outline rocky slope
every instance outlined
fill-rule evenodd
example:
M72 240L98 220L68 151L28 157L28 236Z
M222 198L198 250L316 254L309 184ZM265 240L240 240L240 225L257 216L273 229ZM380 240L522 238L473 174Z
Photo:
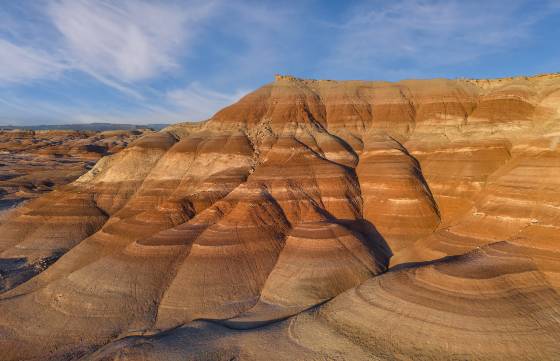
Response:
M103 158L92 170L74 182L22 206L0 228L0 269L3 275L0 298L0 350L6 360L80 359L91 360L342 360L555 359L560 352L560 249L559 242L560 204L560 75L546 75L529 78L384 82L301 80L283 75L202 123L176 125L143 137L118 154Z

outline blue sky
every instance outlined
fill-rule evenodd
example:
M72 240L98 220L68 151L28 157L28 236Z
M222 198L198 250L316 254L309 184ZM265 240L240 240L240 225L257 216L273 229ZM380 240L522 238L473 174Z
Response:
M217 0L155 1L7 0L0 2L0 124L32 124L89 122L153 123L203 120L253 89L272 81L274 73L289 74L306 78L337 79L397 80L409 78L456 77L486 78L560 71L560 0L463 0L325 1L311 0L289 1L237 1Z

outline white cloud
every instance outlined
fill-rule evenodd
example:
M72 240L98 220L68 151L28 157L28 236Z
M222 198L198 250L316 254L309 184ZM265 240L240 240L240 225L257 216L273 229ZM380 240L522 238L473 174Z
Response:
M0 38L0 82L9 83L28 82L40 78L52 77L57 76L63 70L65 66L50 55L35 49L16 45L6 40Z
M184 112L171 110L169 106L165 108L148 105L144 106L140 105L134 108L122 109L118 106L111 106L101 107L89 104L86 102L70 100L64 103L53 103L49 101L37 99L28 99L22 98L16 94L0 95L0 125L10 125L25 124L31 121L35 124L61 124L102 122L136 124L159 123L172 123L186 120Z
M167 93L167 99L171 102L183 112L188 120L203 120L211 116L218 110L235 102L249 92L237 89L233 94L224 93L205 88L195 81L182 89L175 89Z
M29 6L28 13L35 15L36 21L17 19L5 12L0 13L0 82L23 82L52 77L66 70L78 70L86 73L103 83L127 94L139 98L139 92L130 87L130 83L160 76L164 72L180 67L180 58L189 47L202 22L212 16L217 1L206 1L192 0L178 5L174 3L155 3L139 0L108 1L78 0L51 0L40 6Z
M177 59L183 49L187 47L195 32L197 23L211 15L212 2L189 2L180 7L173 4L126 0L117 2L76 0L63 0L52 2L48 8L48 13L53 23L63 36L64 44L76 67L90 73L94 73L101 77L109 77L119 81L136 81L151 78L178 66Z
M467 62L498 50L511 47L528 38L531 26L542 14L523 14L526 16L514 16L526 2L521 0L510 0L505 7L503 1L462 1L456 0L444 1L399 0L382 5L378 2L367 2L356 7L347 21L340 26L336 26L339 36L327 62L334 65L359 68L373 67L395 70L399 63L420 68L440 66Z
M240 15L240 5L231 5L218 0L209 2L193 0L180 4L172 2L151 3L139 0L108 1L68 0L53 0L45 3L45 7L37 7L37 13L42 23L29 23L15 22L23 31L38 32L37 26L50 26L48 35L36 42L37 38L18 37L17 42L3 40L0 28L0 81L27 83L32 80L48 78L63 74L68 75L67 82L72 80L72 70L88 74L97 81L115 89L131 98L133 106L126 109L96 109L71 97L64 103L49 104L40 100L30 99L20 102L17 96L0 99L12 109L3 111L4 118L19 115L27 118L52 122L116 121L129 121L137 123L206 118L221 108L238 100L246 92L238 91L228 94L206 88L195 82L184 88L161 94L142 81L149 79L159 79L167 71L176 70L183 75L189 71L183 57L189 55L194 47L195 38L213 16L225 17L230 27L244 32L235 35L246 39L253 32L242 24L236 25L239 20L243 24L265 22L260 12L252 12L244 5L245 14L256 18L233 20ZM252 37L248 43L254 44Z

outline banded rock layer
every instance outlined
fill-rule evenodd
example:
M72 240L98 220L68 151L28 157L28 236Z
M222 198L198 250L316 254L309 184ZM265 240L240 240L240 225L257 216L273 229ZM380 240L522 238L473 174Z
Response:
M557 244L560 224L560 152L557 148L560 126L560 76L489 80L443 80L390 82L314 81L281 76L200 124L178 124L142 138L118 154L103 158L93 169L72 184L22 206L0 228L0 270L10 277L3 279L0 302L0 350L6 360L79 359L100 360L277 360L493 359L553 359L560 351L560 248ZM41 265L30 272L17 263Z

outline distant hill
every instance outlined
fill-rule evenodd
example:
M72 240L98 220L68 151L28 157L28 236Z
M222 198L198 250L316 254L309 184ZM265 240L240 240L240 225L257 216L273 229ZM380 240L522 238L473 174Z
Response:
M170 124L146 124L142 125L126 124L100 123L88 123L86 124L69 124L47 125L34 125L26 126L20 125L16 126L14 125L0 125L0 130L22 129L31 130L80 130L97 131L120 130L149 129L160 130Z

